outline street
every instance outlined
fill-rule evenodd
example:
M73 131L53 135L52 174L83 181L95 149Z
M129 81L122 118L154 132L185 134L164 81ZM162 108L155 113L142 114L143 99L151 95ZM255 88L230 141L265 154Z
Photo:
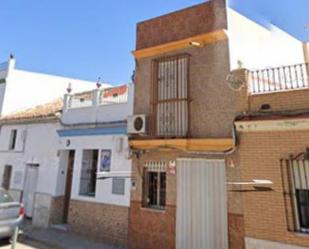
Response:
M15 248L16 249L55 249L55 247L49 247L45 245L38 242L36 242L28 240L23 240L23 242L18 242L18 243ZM0 243L0 248L3 249L11 249L11 243L7 240L1 240Z

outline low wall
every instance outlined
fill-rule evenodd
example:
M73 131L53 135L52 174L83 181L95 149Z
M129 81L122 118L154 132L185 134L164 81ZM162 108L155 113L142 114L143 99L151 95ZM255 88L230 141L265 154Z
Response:
M69 229L73 232L83 236L87 236L87 237L97 241L112 244L118 246L126 246L128 237L128 218L129 208L127 207L112 205L102 204L90 202L72 200L70 201L69 220Z

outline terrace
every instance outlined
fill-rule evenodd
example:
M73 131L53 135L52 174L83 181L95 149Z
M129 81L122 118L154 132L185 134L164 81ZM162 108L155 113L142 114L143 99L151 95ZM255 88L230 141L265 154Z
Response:
M64 98L64 105L62 118L62 122L66 124L72 125L77 124L92 124L113 122L126 120L128 116L133 113L133 92L134 86L131 84L109 88L97 89L90 91L74 94L66 94Z
M248 79L249 81L249 90L252 94L269 93L301 89L305 89L309 88L309 63L300 64L284 66L279 67L262 69L262 70L249 71Z
M252 70L240 69L233 71L233 77L242 81L236 81L237 82L243 82L239 97L237 100L238 105L236 110L239 112L274 112L297 111L308 110L309 106L309 63L304 63L302 64L288 65L277 67L258 70Z

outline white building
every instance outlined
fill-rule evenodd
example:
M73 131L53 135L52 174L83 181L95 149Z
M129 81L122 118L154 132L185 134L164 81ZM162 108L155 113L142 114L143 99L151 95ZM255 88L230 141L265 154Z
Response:
M7 62L0 63L0 116L25 109L53 101L56 98L63 96L70 84L73 91L78 92L92 89L95 87L94 82L85 81L81 80L63 77L46 74L38 73L17 69L15 66L15 60L12 55ZM101 87L108 87L109 85L105 84Z
M60 137L58 147L60 157L64 159L61 163L61 171L70 171L65 181L73 184L66 184L65 196L71 196L69 203L69 208L64 221L68 223L71 230L80 234L86 235L102 241L125 246L127 242L130 198L131 174L131 162L129 151L126 120L133 112L133 85L130 84L105 90L96 90L75 95L66 95L64 99L64 106L61 121L64 128L57 131Z
M64 188L61 184L56 184L64 178L65 172L59 170L60 157L57 151L58 141L57 131L60 127L58 115L59 115L62 107L62 100L59 99L54 102L16 113L12 115L5 116L0 119L0 177L2 177L2 187L9 189L17 200L21 200L25 206L26 216L33 218L33 223L38 226L46 227L51 223L59 223L59 200L63 196Z

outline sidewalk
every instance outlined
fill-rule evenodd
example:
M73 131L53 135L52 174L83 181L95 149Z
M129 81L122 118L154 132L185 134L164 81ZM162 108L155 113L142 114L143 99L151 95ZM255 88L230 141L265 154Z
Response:
M19 235L18 241L23 242L32 241L41 243L52 249L124 249L124 248L98 243L93 242L86 239L70 233L68 232L52 228L43 229L39 228L34 228L30 226L23 227L23 234Z

